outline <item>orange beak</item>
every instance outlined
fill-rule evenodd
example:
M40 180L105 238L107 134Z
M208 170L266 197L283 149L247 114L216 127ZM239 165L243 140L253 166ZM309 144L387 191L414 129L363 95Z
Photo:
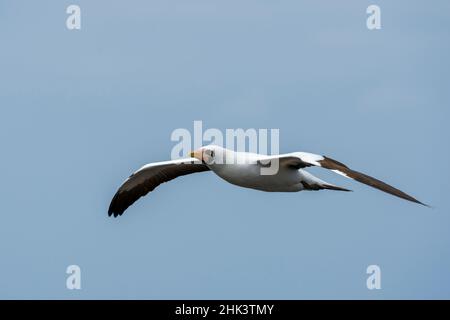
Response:
M197 159L201 161L202 161L202 152L201 150L197 150L195 151L191 151L189 154L189 156Z

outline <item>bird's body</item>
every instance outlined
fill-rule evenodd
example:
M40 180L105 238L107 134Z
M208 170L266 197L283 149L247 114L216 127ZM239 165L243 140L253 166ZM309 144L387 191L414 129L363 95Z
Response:
M265 191L279 192L296 191L301 191L296 186L301 182L301 175L299 171L293 174L287 174L284 170L280 170L276 175L261 175L259 166L255 164L244 165L246 164L236 165L218 165L211 169L218 176L228 182L237 186Z
M401 191L381 181L359 172L352 170L340 162L324 156L303 152L297 152L273 156L262 155L254 153L236 152L216 146L210 145L199 149L191 154L192 158L181 159L147 164L130 176L121 186L112 200L108 213L115 216L121 215L130 205L162 183L183 175L205 171L213 171L217 176L234 185L242 187L271 192L296 192L304 190L320 190L325 189L343 191L351 191L326 182L307 172L304 168L312 166L316 166L325 168L347 177L407 200L421 204L421 202Z

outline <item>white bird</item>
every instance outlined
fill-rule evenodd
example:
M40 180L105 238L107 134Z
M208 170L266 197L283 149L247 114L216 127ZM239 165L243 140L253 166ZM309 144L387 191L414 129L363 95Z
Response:
M243 152L237 152L214 145L208 145L190 153L191 158L152 163L147 164L132 174L120 187L113 198L108 211L108 215L116 217L123 214L126 209L141 197L152 191L160 184L181 176L197 172L212 171L217 175L228 182L238 186L271 192L296 192L304 190L320 190L325 189L343 191L352 191L326 182L316 177L304 170L305 167L316 166L331 170L339 174L396 196L419 204L426 205L407 194L379 180L362 173L352 170L342 163L325 156L304 152L296 152L272 156Z

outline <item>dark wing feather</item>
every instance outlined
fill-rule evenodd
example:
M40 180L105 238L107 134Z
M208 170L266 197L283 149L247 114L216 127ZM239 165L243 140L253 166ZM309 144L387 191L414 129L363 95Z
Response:
M111 201L108 212L109 216L113 215L116 217L123 214L126 209L141 197L145 195L153 190L162 183L167 182L177 177L198 172L201 172L210 170L205 164L195 163L168 163L170 164L154 165L145 166L136 172L127 179L118 190Z
M360 172L351 169L339 162L328 157L324 157L324 159L319 161L321 167L326 168L332 170L336 170L348 177L362 183L395 196L399 197L403 199L427 206L427 205L421 202L413 197L394 187L382 181Z
M332 170L357 181L382 191L404 199L410 201L426 206L428 206L413 197L394 187L382 181L360 172L351 169L344 164L331 158L310 153L302 152L297 152L284 156L282 155L279 157L280 165L290 167L293 169L299 169L312 166L317 166Z

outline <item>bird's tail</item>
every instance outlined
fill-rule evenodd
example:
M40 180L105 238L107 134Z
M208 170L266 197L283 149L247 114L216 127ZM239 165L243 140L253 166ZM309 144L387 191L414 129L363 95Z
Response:
M353 190L351 190L337 186L329 184L324 184L322 185L323 189L333 190L340 191L352 192L351 191Z
M337 186L326 182L318 178L306 171L302 170L300 170L301 174L302 174L302 178L301 182L305 190L324 190L322 189L341 191L348 191L346 192L353 191L348 189Z

